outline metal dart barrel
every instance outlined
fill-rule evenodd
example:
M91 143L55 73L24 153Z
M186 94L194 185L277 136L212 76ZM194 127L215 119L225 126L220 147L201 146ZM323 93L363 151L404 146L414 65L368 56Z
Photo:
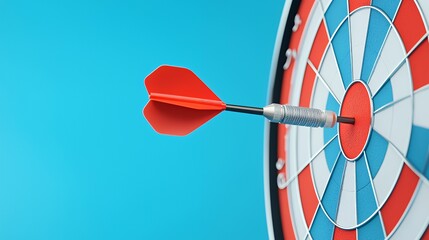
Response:
M327 127L332 128L338 122L349 124L354 124L354 118L338 116L332 111L324 111L319 109L298 107L294 106L277 104L271 104L263 108L258 108L254 107L226 104L226 108L225 110L229 111L245 113L251 114L262 115L272 122L276 123L287 124L311 127Z
M336 122L336 116L334 112L328 111L323 111L318 109L306 108L299 107L287 105L275 104L271 104L265 107L263 115L268 119L273 122L296 125L312 127L333 127Z

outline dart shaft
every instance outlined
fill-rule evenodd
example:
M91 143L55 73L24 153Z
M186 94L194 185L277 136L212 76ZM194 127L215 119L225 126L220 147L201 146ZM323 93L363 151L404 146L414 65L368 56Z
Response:
M263 115L263 108L251 107L247 106L243 106L228 104L226 104L226 108L225 110L229 111L245 113L259 115Z
M354 124L355 123L355 119L353 118L347 117L337 116L337 122L350 124Z

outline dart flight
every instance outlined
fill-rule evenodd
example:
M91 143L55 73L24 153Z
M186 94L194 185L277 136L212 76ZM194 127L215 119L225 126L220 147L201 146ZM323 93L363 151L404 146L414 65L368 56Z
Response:
M333 127L338 122L353 124L355 119L351 118L338 116L333 112L311 108L305 108L287 105L275 104L271 104L263 108L226 104L220 99L190 70L182 67L168 66L164 65L159 67L145 78L145 85L149 95L149 101L142 111L144 115L150 124L158 133L179 136L183 136L188 134L224 110L251 114L262 115L272 122L312 127Z

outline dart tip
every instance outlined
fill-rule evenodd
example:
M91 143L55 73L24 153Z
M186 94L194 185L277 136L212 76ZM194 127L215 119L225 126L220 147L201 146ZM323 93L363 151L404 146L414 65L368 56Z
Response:
M355 122L355 118L349 117L337 116L337 122L339 123L354 124Z

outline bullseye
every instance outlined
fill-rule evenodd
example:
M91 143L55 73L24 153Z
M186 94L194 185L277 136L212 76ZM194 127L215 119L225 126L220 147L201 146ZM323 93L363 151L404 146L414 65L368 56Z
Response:
M353 161L359 158L364 150L368 141L371 132L373 108L372 100L366 84L359 80L352 83L347 90L341 106L340 113L343 116L355 117L355 122L353 125L349 124L339 124L339 132L340 146L344 155L348 160Z

